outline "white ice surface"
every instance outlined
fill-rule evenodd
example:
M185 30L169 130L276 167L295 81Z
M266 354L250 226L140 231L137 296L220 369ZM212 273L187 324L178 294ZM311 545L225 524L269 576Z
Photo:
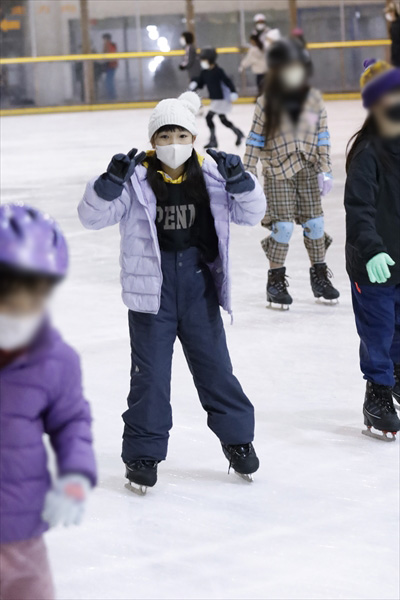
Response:
M396 599L399 594L399 442L387 444L361 436L364 383L358 368L358 346L344 265L344 212L342 208L345 142L364 118L358 101L329 103L335 177L335 190L325 201L327 230L335 239L327 257L342 295L338 307L318 305L310 292L307 257L299 227L294 234L287 264L294 304L288 313L266 310L264 294L267 266L259 241L267 234L262 228L232 228L232 263L235 324L232 328L226 318L227 336L236 373L257 409L256 447L262 464L251 486L228 472L218 441L209 430L178 343L175 352L172 396L175 420L168 460L159 467L159 484L142 499L125 490L120 452L122 425L120 415L124 411L129 382L129 346L126 310L120 298L118 255L119 235L117 227L100 232L85 231L78 221L76 207L88 178L105 170L112 153L146 147L148 110L2 118L2 202L25 201L51 213L64 228L71 248L71 273L55 300L55 320L67 340L82 354L86 394L91 401L100 478L83 525L76 530L56 530L47 536L59 598L64 600L83 599ZM231 118L248 132L253 106L236 106ZM235 152L231 132L217 125L222 148ZM206 141L206 126L202 122L198 148Z

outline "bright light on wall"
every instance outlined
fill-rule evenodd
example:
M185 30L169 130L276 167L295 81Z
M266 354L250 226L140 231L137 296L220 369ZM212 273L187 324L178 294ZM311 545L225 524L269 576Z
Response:
M170 50L170 46L166 37L159 37L157 41L157 44L161 52L169 52Z
M146 27L148 34L148 35L151 40L158 40L159 36L158 27L154 25L150 25Z
M154 73L159 65L164 61L164 57L162 56L155 56L149 63L148 68L150 72Z

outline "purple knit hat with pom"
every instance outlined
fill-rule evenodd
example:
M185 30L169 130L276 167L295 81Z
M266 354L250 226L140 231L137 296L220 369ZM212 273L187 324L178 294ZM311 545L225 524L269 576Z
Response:
M362 75L360 81L363 103L364 107L368 109L379 100L381 96L397 88L400 88L400 68L396 68L384 61L378 61L375 59L366 59L363 64L365 70Z

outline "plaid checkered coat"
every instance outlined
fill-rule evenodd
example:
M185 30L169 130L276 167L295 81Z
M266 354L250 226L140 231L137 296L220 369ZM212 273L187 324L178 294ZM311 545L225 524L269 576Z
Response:
M279 133L273 138L265 142L264 130L265 124L264 97L260 97L257 101L251 130L247 139L244 163L246 170L256 175L257 160L261 160L264 175L281 180L291 178L305 166L305 162L313 164L317 173L323 172L331 173L330 150L330 135L328 129L326 109L321 94L317 89L311 88L306 100L298 125L294 127L289 115L283 114Z

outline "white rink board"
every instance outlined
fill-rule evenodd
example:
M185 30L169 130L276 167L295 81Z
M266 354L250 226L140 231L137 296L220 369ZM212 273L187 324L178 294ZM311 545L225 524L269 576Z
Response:
M2 202L25 201L51 213L64 227L71 249L71 274L54 301L57 326L82 355L86 393L92 404L100 482L92 497L84 525L75 530L56 530L47 536L60 600L91 599L286 599L396 599L399 591L399 442L387 444L361 436L364 384L358 366L358 345L344 265L344 223L343 198L345 142L364 117L358 101L328 103L333 147L335 190L325 201L327 230L335 239L327 257L342 295L338 307L315 304L308 282L308 261L299 226L293 235L287 266L294 303L289 312L267 311L265 305L266 261L259 242L267 233L261 228L232 228L232 254L234 326L225 321L235 372L257 408L256 446L262 465L251 486L227 472L227 464L217 441L209 431L178 342L174 360L173 390L174 424L168 461L160 465L159 484L142 499L125 490L120 451L122 422L129 382L129 346L126 310L120 298L118 256L118 227L100 232L85 231L77 219L76 207L88 178L104 171L112 154L134 147L146 148L148 110L2 118ZM230 118L248 133L253 105L235 106ZM222 149L235 152L232 133L218 124L217 131ZM205 144L207 130L202 122L198 148Z

